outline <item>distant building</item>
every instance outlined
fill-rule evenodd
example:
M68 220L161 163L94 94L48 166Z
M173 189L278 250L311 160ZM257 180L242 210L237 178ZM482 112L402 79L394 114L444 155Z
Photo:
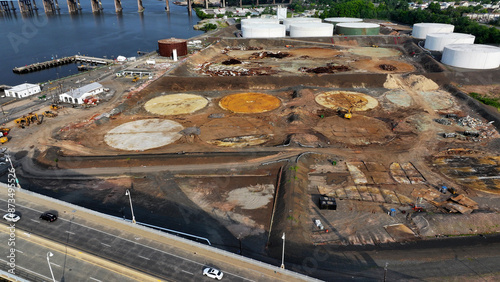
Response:
M69 91L59 95L59 101L74 104L83 104L85 100L86 99L90 97L101 93L104 92L104 87L99 83L95 82L82 87L81 87L77 89L73 89Z
M24 83L5 90L5 96L7 97L22 98L36 94L41 92L41 90L40 86L36 84Z

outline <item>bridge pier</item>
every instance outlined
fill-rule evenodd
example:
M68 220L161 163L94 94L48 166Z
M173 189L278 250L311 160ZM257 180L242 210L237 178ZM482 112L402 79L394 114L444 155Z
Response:
M67 0L68 10L69 13L76 13L78 12L78 8L77 5L76 0Z
M209 1L207 0L203 1L205 2L205 9L208 9Z
M0 1L0 12L5 13L10 13L11 9L9 6L9 2L5 1Z
M122 12L123 8L122 7L121 0L114 0L115 8L115 12L118 13Z
M191 0L187 0L187 2L188 14L191 15L192 13L192 2Z
M33 10L38 10L35 0L32 0L33 8Z
M13 1L10 2L11 6L11 10L14 11L16 10L14 6L14 5Z
M21 14L22 13L33 13L33 9L30 0L18 0L18 2Z
M137 0L138 6L138 12L143 12L144 10L144 9L143 5L142 0Z
M166 6L165 9L168 13L170 10L169 0L164 1L166 2Z
M99 12L103 9L102 6L101 2L98 0L91 0L91 4L92 10L93 13L98 12Z
M45 13L48 14L55 12L55 8L53 0L43 0L43 5Z

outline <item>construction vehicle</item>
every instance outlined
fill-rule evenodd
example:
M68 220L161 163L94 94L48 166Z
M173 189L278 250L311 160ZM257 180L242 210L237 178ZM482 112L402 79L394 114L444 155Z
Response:
M20 128L24 128L29 125L36 122L37 124L41 124L43 120L43 115L39 115L35 113L30 113L26 116L23 116L15 120L15 122Z
M135 82L139 80L139 77L135 76L134 77L132 81L133 82Z
M0 137L0 143L3 144L8 142L9 141L7 137L3 136L5 137Z
M8 135L10 131L10 129L8 128L0 128L0 137L4 137Z
M50 117L48 118L53 117L55 117L59 115L56 113L51 112L53 111L46 111L42 114L46 117Z
M59 110L60 108L60 106L56 104L52 104L50 107L51 110Z

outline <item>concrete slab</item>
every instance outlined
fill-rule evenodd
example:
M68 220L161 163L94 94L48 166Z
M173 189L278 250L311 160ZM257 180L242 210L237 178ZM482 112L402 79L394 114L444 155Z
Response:
M183 136L179 132L183 130L183 126L175 121L154 119L144 119L123 124L109 131L104 137L105 141L109 146L122 150L137 150L142 151L167 145L176 141Z

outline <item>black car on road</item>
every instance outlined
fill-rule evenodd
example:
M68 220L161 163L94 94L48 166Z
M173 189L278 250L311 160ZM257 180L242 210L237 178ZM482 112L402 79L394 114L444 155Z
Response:
M50 212L46 212L40 215L40 219L46 220L47 221L52 222L56 220L57 220L57 215L54 214Z

